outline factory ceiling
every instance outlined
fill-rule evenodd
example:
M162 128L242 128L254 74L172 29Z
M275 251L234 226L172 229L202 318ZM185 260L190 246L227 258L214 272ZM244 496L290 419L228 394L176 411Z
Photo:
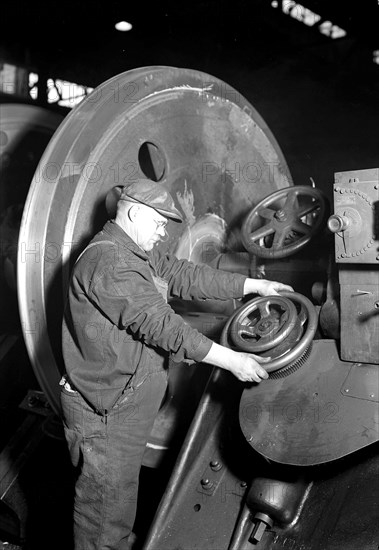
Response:
M377 31L379 20L379 6L376 0L363 0L359 2L307 0L297 2L290 0L202 0L184 3L172 0L151 3L108 0L108 2L67 0L61 3L37 3L24 0L5 0L2 7L0 48L18 62L55 72L58 77L80 79L80 73L85 69L87 85L95 85L117 72L143 65L166 65L185 66L212 71L212 67L229 62L246 64L253 69L271 64L279 58L301 51L308 55L330 57L337 63L340 55L345 56L358 49L364 51L367 59L379 48L379 36ZM130 32L118 32L114 26L120 19L132 23L133 27Z

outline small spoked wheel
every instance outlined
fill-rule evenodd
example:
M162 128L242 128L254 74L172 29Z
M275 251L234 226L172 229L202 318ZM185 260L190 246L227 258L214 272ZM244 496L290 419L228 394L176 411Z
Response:
M318 320L316 309L307 297L294 292L284 292L277 296L260 297L252 299L234 313L229 319L224 327L221 337L221 344L241 352L258 354L262 359L261 364L269 373L292 366L308 349L311 344L317 328Z
M230 329L230 337L236 347L242 351L256 353L270 349L284 340L293 329L296 323L297 317L296 307L289 299L279 296L270 296L257 298L253 300L238 312L231 322Z
M244 221L241 230L242 243L247 251L259 257L277 259L292 255L302 249L323 226L327 217L327 203L322 193L313 187L301 186L292 186L275 192L266 197L251 210Z

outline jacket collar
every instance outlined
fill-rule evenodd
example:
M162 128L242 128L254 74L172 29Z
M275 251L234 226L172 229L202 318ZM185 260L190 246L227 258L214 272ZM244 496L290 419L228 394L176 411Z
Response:
M139 247L123 229L113 220L108 220L102 230L109 235L122 247L126 247L135 254L145 260L149 260L148 259L147 253Z

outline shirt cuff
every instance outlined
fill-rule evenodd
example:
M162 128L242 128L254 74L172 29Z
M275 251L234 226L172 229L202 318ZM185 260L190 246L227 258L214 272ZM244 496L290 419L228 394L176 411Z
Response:
M192 358L197 362L201 362L205 358L212 346L213 343L214 342L205 336L203 334L199 344L192 354Z
M247 278L247 277L241 274L235 274L236 279L235 280L235 287L234 287L236 292L234 298L242 298L244 295L244 285Z

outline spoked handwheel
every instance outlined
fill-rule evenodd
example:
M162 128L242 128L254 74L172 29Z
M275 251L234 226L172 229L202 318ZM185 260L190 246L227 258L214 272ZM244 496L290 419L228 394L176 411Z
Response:
M237 312L230 325L230 337L234 344L239 350L254 353L265 351L270 349L280 343L288 336L295 326L297 318L297 314L295 306L289 299L279 296L270 296L257 298L251 301L243 308Z
M301 250L322 227L328 215L326 200L321 192L313 187L301 186L292 186L272 193L256 205L247 216L241 228L241 236L242 242L247 251L259 257L276 259L286 257Z
M307 297L294 292L284 292L279 296L271 296L254 298L234 313L226 323L221 336L221 345L248 353L258 354L262 359L261 363L267 372L272 373L279 371L276 375L283 375L295 369L298 362L307 352L311 344L317 328L318 319L316 309Z

